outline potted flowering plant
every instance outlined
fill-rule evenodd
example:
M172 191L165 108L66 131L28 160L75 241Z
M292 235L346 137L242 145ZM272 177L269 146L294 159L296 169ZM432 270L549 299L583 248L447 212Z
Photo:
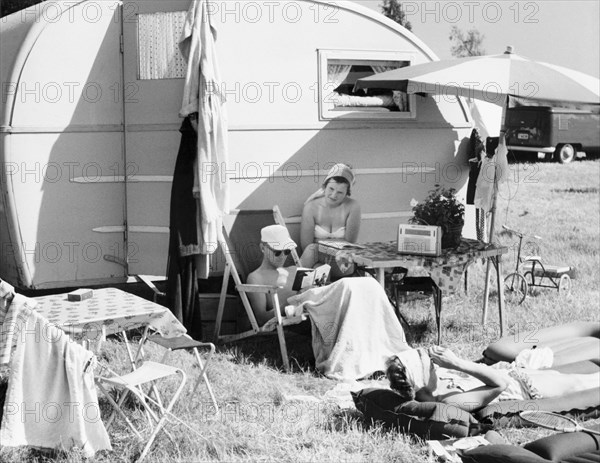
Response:
M457 247L460 243L464 222L464 206L455 195L456 191L454 188L446 188L436 184L435 189L431 190L426 198L421 202L417 202L414 198L411 202L412 209L414 216L410 219L410 223L426 225L440 226L442 230L442 248Z

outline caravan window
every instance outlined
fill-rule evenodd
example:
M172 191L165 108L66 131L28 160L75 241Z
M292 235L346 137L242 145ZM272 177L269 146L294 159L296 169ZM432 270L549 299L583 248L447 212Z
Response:
M405 53L387 52L372 52L321 50L320 55L320 72L319 81L321 118L326 119L346 118L373 119L403 119L415 117L415 99L404 92L385 89L371 89L354 91L354 84L360 78L410 65L411 56Z
M184 78L187 64L180 51L178 46L186 16L186 11L178 11L174 12L162 12L147 14L138 14L137 42L138 46L138 79L143 80Z

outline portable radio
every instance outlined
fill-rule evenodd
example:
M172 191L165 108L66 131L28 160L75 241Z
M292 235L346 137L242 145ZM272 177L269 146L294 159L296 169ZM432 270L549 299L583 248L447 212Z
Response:
M441 227L435 226L408 224L400 224L398 230L397 249L398 253L405 254L425 255L436 256L441 255Z

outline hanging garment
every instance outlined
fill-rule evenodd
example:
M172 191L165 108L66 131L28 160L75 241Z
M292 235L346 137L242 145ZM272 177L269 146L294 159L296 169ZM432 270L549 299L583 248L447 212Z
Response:
M221 224L221 213L228 213L228 188L226 176L228 158L227 135L227 114L217 60L215 43L216 31L211 22L207 0L194 0L188 10L180 44L181 51L188 64L184 88L183 100L180 115L184 117L197 112L198 118L197 156L194 167L194 195L201 200L201 224L202 239L200 243L202 254L212 254L217 248L218 231Z
M494 158L485 156L482 160L479 173L477 180L474 199L474 205L485 212L489 212L492 208L494 190L494 186L496 175L496 163Z
M173 177L170 206L170 221L169 254L167 266L167 294L168 306L177 318L186 328L192 337L196 339L201 339L199 331L201 326L197 277L208 277L208 256L200 253L200 203L193 195L194 174L193 169L196 153L196 133L191 124L189 118L185 118L180 129L181 135L181 140Z
M474 200L477 180L478 177L482 159L485 155L485 147L477 129L478 128L473 128L470 137L468 150L469 162L470 167L466 198L466 204L474 204Z

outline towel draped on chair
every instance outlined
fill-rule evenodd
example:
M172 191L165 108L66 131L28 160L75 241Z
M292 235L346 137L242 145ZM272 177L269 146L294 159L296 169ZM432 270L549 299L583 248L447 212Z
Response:
M35 302L17 293L13 299L3 324L2 349L5 354L16 344L10 363L9 381L0 430L0 445L9 447L16 446L31 446L45 448L65 448L79 447L88 458L97 451L111 448L110 441L100 415L92 368L93 354L69 338L64 332L33 310Z

